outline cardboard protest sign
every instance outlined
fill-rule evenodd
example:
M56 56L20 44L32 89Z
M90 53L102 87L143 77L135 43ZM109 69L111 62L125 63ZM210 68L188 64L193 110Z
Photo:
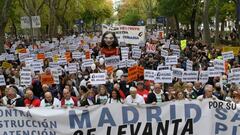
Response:
M180 49L173 49L172 53L173 51L173 56L176 56L180 57Z
M178 63L178 59L177 56L166 56L165 59L165 65L176 65Z
M32 83L31 69L29 68L23 68L20 72L20 84L24 86L30 86Z
M15 60L15 56L12 54L8 54L5 56L6 60L13 60L11 61Z
M75 59L81 59L82 57L82 53L78 51L74 51L73 53L72 51L72 58Z
M52 58L53 57L53 53L51 52L46 52L45 54L45 58Z
M198 71L184 71L183 73L182 82L193 82L198 81Z
M6 84L5 80L4 75L0 75L0 86L5 86Z
M214 70L220 72L224 72L225 70L225 62L222 60L215 59L214 62Z
M146 43L146 52L149 53L155 53L156 51L156 44L154 44Z
M173 77L175 77L179 79L182 79L183 74L184 70L180 68L172 68L173 73Z
M172 83L172 71L170 70L162 70L160 71L156 71L154 79L155 84L156 83Z
M67 65L67 61L66 58L59 58L58 60L58 64L61 65Z
M200 71L199 76L199 80L201 83L205 83L208 82L209 76L209 75L208 71Z
M118 66L120 61L120 57L118 56L111 56L113 57L109 57L105 58L105 64L106 66L110 66L117 67Z
M132 49L132 58L135 59L140 59L141 57L141 53L142 55L141 49L137 48L133 48L135 49Z
M188 71L192 71L193 69L193 62L189 60L187 60L186 67L187 72Z
M138 79L138 67L137 66L133 66L133 67L128 68L128 82L130 82L134 81Z
M122 60L127 60L128 59L129 49L128 47L121 47L121 56Z
M123 68L127 67L127 60L123 60L119 62L118 68Z
M68 70L69 74L72 74L77 73L77 63L68 63Z
M229 51L227 52L222 52L222 56L224 61L234 59L234 56L233 51Z
M157 69L158 71L163 70L170 70L172 68L169 66L158 65Z
M147 80L154 81L154 79L156 71L154 70L149 70L145 69L144 72L144 80Z
M187 46L187 40L183 40L179 41L181 42L181 50L184 50Z
M137 65L137 61L136 61L132 59L129 59L125 62L127 63L127 67L132 67Z
M42 63L39 61L34 61L31 63L31 67L33 71L37 71L41 72L42 70Z
M94 60L92 59L85 59L87 60L83 60L82 66L86 68L89 67L91 67L92 64L94 64Z
M106 84L106 73L94 73L90 74L90 84L94 84L92 85L99 84Z
M232 77L231 83L232 81L232 83L236 83L239 84L240 82L240 68L235 68L231 69Z
M43 53L38 53L36 56L37 59L45 59L45 54Z
M52 75L50 75L42 74L41 77L41 84L54 84L54 80Z

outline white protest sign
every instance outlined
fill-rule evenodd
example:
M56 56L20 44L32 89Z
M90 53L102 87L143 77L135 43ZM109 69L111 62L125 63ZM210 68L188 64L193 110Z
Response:
M83 54L82 53L78 51L74 51L73 53L72 51L72 58L75 59L81 59Z
M172 68L173 73L173 77L175 77L181 79L182 79L183 74L184 70L180 68Z
M111 57L106 57L105 60L105 64L107 67L110 66L117 67L118 66L120 61L120 57L118 56L113 56Z
M163 49L161 49L161 56L163 57L168 56L168 51Z
M222 60L215 59L214 62L214 70L220 72L224 72L225 70L224 61Z
M66 58L63 57L58 59L58 64L61 65L67 65L67 62Z
M4 61L5 59L5 55L0 55L0 61Z
M58 67L60 65L56 62L49 62L49 67L52 68Z
M184 71L183 73L182 82L193 82L198 81L198 71Z
M4 75L0 75L0 86L5 86L6 84L5 80Z
M154 79L155 84L156 83L172 83L172 71L170 70L162 70L160 71L156 71Z
M122 60L127 60L128 59L129 49L128 47L121 47L121 52Z
M60 84L59 73L58 69L54 68L51 68L51 72L53 76L54 82L54 84Z
M87 68L85 67L91 67L92 64L94 64L94 60L92 59L86 59L84 60L83 61L83 65L82 63L83 67Z
M158 71L163 70L170 70L172 68L169 66L158 65L157 69Z
M31 28L31 24L30 19L28 16L23 16L25 17L21 17L21 27L22 29ZM32 28L40 28L41 26L40 16L31 16L32 26Z
M222 73L218 71L215 70L214 67L208 67L209 77L218 77L222 75Z
M188 71L192 71L193 69L193 62L189 60L187 60L186 67L187 72Z
M127 67L127 60L123 60L121 61L120 61L118 66L119 68L123 68Z
M69 74L72 74L77 73L77 64L75 63L70 63L69 62L68 67Z
M15 60L15 58L14 54L8 54L4 57L6 57L6 60L13 60L11 61Z
M46 52L45 55L46 58L52 58L53 57L53 53L51 52Z
M93 85L98 84L106 84L106 73L94 73L90 74L90 84L95 84Z
M228 76L228 83L232 83L233 77L233 73L229 73Z
M170 49L178 49L179 51L180 47L177 45L170 44Z
M149 80L154 81L154 79L156 71L154 70L150 70L144 69L144 80Z
M33 61L31 65L31 66L34 72L35 71L40 71L41 73L42 69L42 63L39 61Z
M31 17L32 21L32 27L35 28L40 28L41 27L41 23L40 16L33 16Z
M29 68L23 68L21 72L20 70L20 84L26 86L30 86L32 83L31 69Z
M207 71L200 71L199 76L199 80L201 83L205 83L208 82L209 76L209 72Z
M174 65L178 63L178 59L177 56L168 56L166 57L165 58L165 65Z
M234 59L234 56L233 51L228 51L230 52L222 52L222 56L224 61L232 59Z
M240 68L233 68L232 70L231 68L232 78L231 82L234 83L240 83Z
M173 49L172 53L173 51L173 56L176 56L180 57L180 49Z
M20 62L23 62L25 58L28 58L30 54L28 53L19 53L18 55Z
M134 67L132 66L137 65L137 61L133 60L134 59L130 59L128 60L127 61L127 67Z
M142 55L141 49L134 49L136 48L132 49L132 58L136 59L140 59L141 57L141 53Z
M102 33L105 33L107 31L111 31L116 33L116 37L117 37L119 42L125 42L127 44L138 44L145 41L145 26L134 26L120 25L110 26L106 25L102 25Z
M156 51L156 44L154 44L146 43L146 52L149 53L155 53Z

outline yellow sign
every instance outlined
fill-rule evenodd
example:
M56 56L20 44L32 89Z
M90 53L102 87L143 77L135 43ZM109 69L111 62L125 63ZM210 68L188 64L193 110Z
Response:
M239 50L240 52L240 47L223 47L223 52L233 51L235 57L236 55L237 57Z
M56 64L58 62L59 56L58 55L55 55L53 56L53 60Z
M7 62L3 62L2 65L2 67L7 69L8 68L12 68L12 64L11 64Z
M184 50L187 46L187 40L181 40L181 50Z

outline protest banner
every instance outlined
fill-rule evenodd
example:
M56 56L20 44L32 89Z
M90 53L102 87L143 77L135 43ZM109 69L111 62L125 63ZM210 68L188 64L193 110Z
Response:
M127 66L127 60L123 60L119 62L118 68L126 68Z
M118 66L120 61L120 57L118 56L111 56L113 57L109 57L105 58L105 64L106 66L110 66L117 67Z
M23 68L20 72L20 84L24 86L30 86L32 84L31 69L29 68Z
M229 51L227 52L222 52L222 56L224 61L234 59L234 56L233 51Z
M136 45L140 43L145 41L145 26L135 26L119 25L112 26L104 25L103 23L102 28L102 33L105 33L107 31L111 31L116 33L116 37L117 37L119 42L125 42L127 44L136 44Z
M145 69L144 72L144 80L147 80L154 81L154 79L156 71L154 70L149 70Z
M177 56L166 56L165 59L165 65L174 65L178 63L178 59Z
M97 84L106 84L106 73L91 73L90 76L90 84L96 85Z
M137 66L133 66L133 67L128 68L128 82L132 82L138 79L138 67Z
M188 71L192 71L193 69L193 62L189 60L187 60L186 69Z
M172 68L173 73L173 77L175 77L179 79L182 79L183 74L184 70L180 68Z
M162 70L160 71L156 71L154 79L155 84L156 83L172 83L172 71L170 70Z
M146 45L146 52L149 53L155 53L156 51L156 44L151 44L147 42Z
M5 80L4 75L0 75L0 86L6 86L6 84Z
M225 64L223 60L215 59L214 62L214 70L220 72L224 72L225 70Z
M109 104L98 106L89 106L86 108L82 107L75 109L60 109L38 108L33 108L19 107L12 109L4 107L0 107L1 121L1 127L0 134L3 135L17 134L24 135L36 134L43 135L89 135L93 134L100 135L111 135L124 134L129 135L133 134L140 135L175 135L179 134L184 135L239 135L240 131L238 130L239 120L239 111L236 109L234 104L221 101L203 100L204 101L194 100L192 101L183 100L179 101L162 103L160 106L153 105L143 106L132 106L121 104ZM213 103L218 104L222 104L223 110L213 107Z
M184 71L183 73L182 82L193 82L198 81L198 71Z
M200 71L199 76L199 81L204 84L207 82L208 82L209 76L209 75L208 71Z
M42 74L41 77L41 84L50 84L48 85L54 84L54 80L52 75L50 75Z

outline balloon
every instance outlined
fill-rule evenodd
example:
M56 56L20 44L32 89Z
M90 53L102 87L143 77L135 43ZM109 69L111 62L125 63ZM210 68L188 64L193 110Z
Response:
M123 75L123 71L121 70L117 70L116 75L118 79Z
M100 65L103 65L104 64L104 60L105 59L101 58L99 60Z
M92 64L91 67L92 70L95 70L96 69L96 65L94 64Z

